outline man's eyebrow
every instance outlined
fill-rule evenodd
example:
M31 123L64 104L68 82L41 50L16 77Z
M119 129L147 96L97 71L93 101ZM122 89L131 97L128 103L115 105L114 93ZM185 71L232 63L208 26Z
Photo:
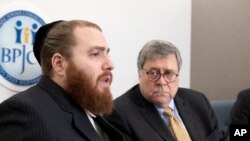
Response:
M150 70L155 70L160 71L162 69L155 67L151 67ZM166 68L162 70L165 72L168 71L175 72L173 71L175 70Z
M92 47L91 47L89 51L97 50L101 51L105 51L106 48L108 53L109 51L110 53L110 48L108 48L101 46L94 46Z

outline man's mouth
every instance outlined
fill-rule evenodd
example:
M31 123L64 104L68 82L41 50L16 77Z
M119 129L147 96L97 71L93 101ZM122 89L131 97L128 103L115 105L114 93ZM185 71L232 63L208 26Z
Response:
M105 87L110 87L110 86L112 82L112 73L111 72L107 72L105 73L98 77L100 78L98 79L100 84Z
M111 85L112 80L112 76L110 75L104 77L100 80L103 82L109 85Z

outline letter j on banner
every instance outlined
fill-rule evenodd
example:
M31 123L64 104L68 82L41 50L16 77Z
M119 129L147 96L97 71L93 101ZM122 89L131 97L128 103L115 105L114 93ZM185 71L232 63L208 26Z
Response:
M38 15L31 11L25 10L12 10L14 11L9 11L3 14L0 18L0 78L1 76L0 83L10 89L14 90L12 86L14 85L19 86L30 86L35 84L39 81L41 73L40 67L37 61L34 56L33 49L34 38L37 31L39 27L45 24L44 20L38 16Z

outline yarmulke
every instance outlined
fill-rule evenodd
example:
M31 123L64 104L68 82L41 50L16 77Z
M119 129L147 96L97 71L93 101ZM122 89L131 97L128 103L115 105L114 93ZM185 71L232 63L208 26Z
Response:
M41 50L43 46L45 39L46 38L49 31L57 24L63 21L61 21L61 20L59 21L55 21L48 24L46 24L40 27L36 33L34 42L33 47L33 49L34 55L37 60L39 64L41 64L40 62L40 58Z

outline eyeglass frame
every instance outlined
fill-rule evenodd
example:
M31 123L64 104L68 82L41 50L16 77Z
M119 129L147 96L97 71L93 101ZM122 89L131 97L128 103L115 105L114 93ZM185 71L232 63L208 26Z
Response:
M140 69L146 72L147 76L147 78L151 81L155 82L158 81L163 75L164 80L169 83L170 83L174 82L179 75L179 73L176 73L171 70L168 70L163 73L159 72L161 71L157 69L151 69L148 71L144 69ZM154 70L158 73L156 74L159 75L157 79L153 79L149 77L150 73L152 74L152 70ZM172 80L169 79L166 74L169 73L170 71L173 77L174 75L174 79Z

